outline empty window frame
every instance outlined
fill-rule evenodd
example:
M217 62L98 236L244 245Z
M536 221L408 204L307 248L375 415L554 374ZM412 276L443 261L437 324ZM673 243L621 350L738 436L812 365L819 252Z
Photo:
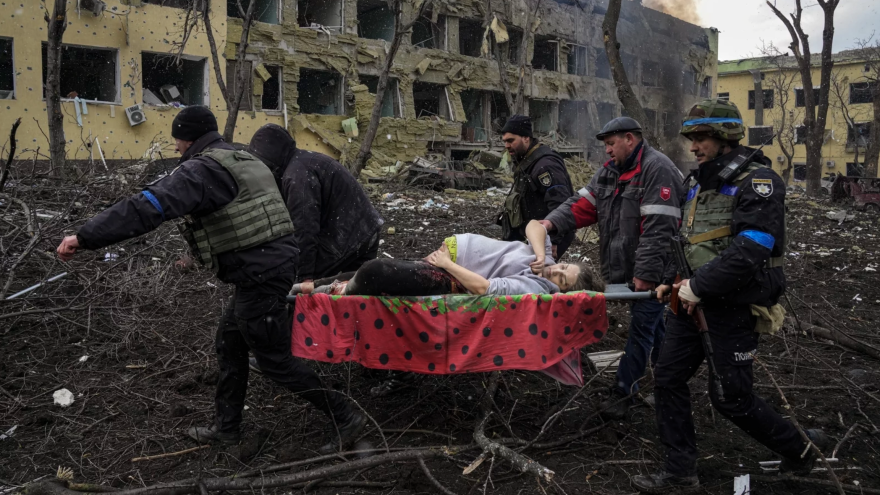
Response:
M795 106L800 108L801 107L805 107L805 93L803 88L795 88ZM819 104L820 88L814 86L813 90L814 96L814 101L817 106Z
M556 114L557 106L555 101L545 100L537 100L529 99L529 116L531 117L533 125L533 131L537 134L547 134L556 130L557 121L558 121Z
M467 142L486 142L488 138L487 126L485 121L487 117L486 108L486 103L489 97L486 92L472 89L468 89L460 93L462 104L467 120L462 127L462 141Z
M281 19L280 0L249 0L257 3L254 5L254 20L265 23L274 24L279 24ZM239 0L227 0L227 17L243 18L237 4ZM250 4L248 0L241 0L242 8L247 12Z
M800 125L795 127L795 140L794 144L798 145L802 144L806 144L807 134L807 129L805 125Z
M520 61L520 51L522 48L523 36L523 32L520 28L508 27L509 41L505 44L503 46L506 51L509 62L514 65L519 65Z
M660 87L660 65L658 62L642 59L642 65L641 82L643 86L650 87Z
M0 100L7 99L11 99L15 98L15 72L13 50L13 40L10 38L0 38Z
M511 113L505 95L499 92L492 92L490 98L490 117L493 133L498 134L504 126L511 115Z
M765 89L767 90L763 90L763 109L774 108L774 90L770 89ZM751 89L748 93L748 110L755 110L755 91Z
M172 104L177 103L185 106L194 105L206 105L206 100L208 75L207 70L207 59L183 56L177 61L175 56L164 54L142 52L142 62L141 67L143 82L143 101L147 104Z
M572 75L583 76L587 76L587 47L579 45L570 45L570 50L568 54L567 68L567 72Z
M582 144L587 142L590 138L587 127L584 123L588 122L589 117L588 112L589 105L587 101L565 100L560 100L559 105L558 126L560 134L571 144Z
M708 98L710 96L712 87L712 76L707 76L701 81L699 96L704 98Z
M297 5L297 23L300 27L320 29L322 28L338 34L342 32L343 24L343 0L298 0Z
M466 56L475 57L480 57L481 53L484 29L480 21L463 18L459 20L459 53Z
M430 10L417 19L412 29L411 42L414 47L432 49L446 50L447 35L446 22L446 16L437 15L435 19L434 11Z
M118 53L117 49L64 45L62 49L61 72L61 86L60 97L65 98L72 98L77 96L83 99L111 103L120 103L119 84ZM42 66L44 97L47 71L47 44L42 43Z
M300 69L300 78L297 84L298 92L298 105L302 114L344 115L342 84L342 78L340 74L333 72L308 69Z
M430 118L436 116L449 120L452 113L450 108L445 86L425 82L417 81L413 83L413 97L415 114L417 118L421 118L426 117Z
M182 9L188 9L195 5L200 4L194 0L144 0L144 3L153 4L161 6Z
M850 83L850 91L849 104L872 103L874 98L874 94L877 90L878 82L859 82L859 83Z
M629 81L634 82L639 80L638 73L638 66L639 62L638 58L634 55L626 53L621 53L621 57L623 66L626 73Z
M805 181L807 174L807 164L794 164L794 170L793 177L795 181Z
M595 72L595 78L612 79L610 63L604 48L595 48L596 61Z
M647 122L641 124L651 129L655 128L657 119L657 112L654 110L645 108L644 111L646 116Z
M756 126L749 128L749 146L773 145L774 131L772 126Z
M239 110L246 111L253 111L253 63L250 61L246 61L247 68L243 82L244 88L244 93L239 105ZM226 83L230 98L234 98L237 86L237 73L238 61L234 60L228 60L226 66Z
M375 39L381 39L389 42L393 40L395 29L395 17L388 5L384 0L357 0L357 10L358 30L360 38Z
M398 118L402 116L399 91L398 80L389 78L387 86L384 93L380 116ZM375 95L377 92L379 77L375 76L361 75L359 78L361 83L367 86L370 93Z
M256 82L262 83L261 109L264 111L279 111L283 109L283 96L282 71L280 66L264 66L270 77L268 80L263 80L259 77Z
M861 149L866 149L869 143L871 124L869 121L864 123L856 123L848 127L846 146L846 151L853 152L856 145Z
M696 78L697 76L695 72L692 68L688 67L682 71L682 91L686 94L694 95L697 94L697 82Z
M559 43L557 39L546 36L535 36L532 64L533 68L540 70L556 71L558 67L558 63Z
M597 113L599 120L599 124L600 128L610 121L616 118L616 106L611 103L607 103L601 102L596 104L597 109Z
M853 162L846 162L846 176L851 177L865 177L864 165Z
M728 92L720 92L722 93L717 93L718 100L719 99L729 100L730 98L730 93Z

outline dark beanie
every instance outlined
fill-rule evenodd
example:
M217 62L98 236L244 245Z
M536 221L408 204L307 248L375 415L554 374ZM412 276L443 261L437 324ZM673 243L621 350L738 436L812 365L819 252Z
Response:
M279 170L283 169L293 156L296 151L296 143L294 139L286 129L276 124L266 124L259 128L253 136L246 150L261 160L275 173Z
M171 134L174 138L186 141L194 141L206 134L213 131L218 131L218 127L216 119L213 113L206 106L189 106L180 111L173 121Z
M501 132L502 134L506 133L510 133L521 136L533 138L532 129L532 122L530 117L521 115L512 115L507 121Z

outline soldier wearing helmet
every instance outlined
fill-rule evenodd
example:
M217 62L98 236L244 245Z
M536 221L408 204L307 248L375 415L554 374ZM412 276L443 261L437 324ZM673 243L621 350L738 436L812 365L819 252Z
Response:
M666 467L658 473L634 476L632 484L642 492L665 493L677 488L698 486L696 438L687 381L697 372L705 357L699 334L690 312L699 302L705 315L714 352L714 363L722 379L723 398L717 396L710 376L709 396L715 409L761 443L784 457L779 471L803 475L810 473L814 460L812 451L802 458L806 445L793 424L786 420L752 391L753 377L752 363L760 333L774 333L781 325L785 312L777 302L785 288L783 261L785 237L785 184L770 166L770 162L761 152L740 145L744 130L740 113L734 104L722 99L707 99L695 105L683 120L681 134L691 140L691 149L700 165L687 178L687 195L683 198L681 236L687 239L685 254L695 276L675 284L685 310L668 318L666 338L654 371L656 414L660 438L667 451ZM821 430L807 430L812 442L821 448L829 441ZM669 269L665 284L657 288L661 298L671 289L673 274Z
M643 140L641 125L630 117L619 117L608 122L596 137L603 142L610 159L594 176L591 183L550 214L544 222L546 228L564 233L598 223L600 242L600 266L605 281L612 284L627 284L639 291L651 290L662 282L670 240L678 230L681 216L680 200L683 193L682 176L670 159ZM629 397L638 390L638 381L644 374L648 360L656 361L665 330L663 319L664 305L659 301L643 300L632 304L628 341L617 371L617 382L611 391L611 397L600 405L603 417L609 420L624 418L632 401Z

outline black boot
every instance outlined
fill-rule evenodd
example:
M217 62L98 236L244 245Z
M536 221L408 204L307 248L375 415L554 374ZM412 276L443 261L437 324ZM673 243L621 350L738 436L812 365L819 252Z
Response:
M263 372L258 363L255 357L249 357L248 361L249 367L252 371L262 374Z
M230 445L239 444L241 437L240 432L220 432L215 424L209 427L193 427L187 430L187 435L192 438L201 443L218 443Z
M699 481L697 476L675 476L663 470L659 472L646 475L636 475L631 478L631 484L642 493L661 494L690 491L699 488Z
M625 418L631 404L631 399L622 391L618 387L613 387L610 397L599 404L599 409L601 417L607 421L612 421L621 420Z
M779 469L779 474L791 474L797 476L806 476L810 474L818 456L811 447L803 458L784 458L780 464ZM813 443L819 450L823 450L831 445L831 439L820 429L812 429L804 431Z
M331 441L327 444L319 448L318 452L323 455L326 455L345 450L353 444L363 430L366 424L366 417L358 412L352 412L349 420L344 423L335 425L336 431L333 432Z

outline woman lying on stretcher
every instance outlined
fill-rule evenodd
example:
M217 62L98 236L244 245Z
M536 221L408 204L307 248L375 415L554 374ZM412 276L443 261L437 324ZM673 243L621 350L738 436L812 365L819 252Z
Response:
M461 234L446 238L440 248L422 260L410 261L391 259L377 259L367 262L359 270L316 281L311 285L294 285L294 292L326 292L334 294L408 296L422 296L459 293L510 295L533 293L551 293L585 290L603 291L604 283L583 263L557 264L552 257L550 240L545 228L538 221L531 221L525 229L529 243L500 241L475 234Z

